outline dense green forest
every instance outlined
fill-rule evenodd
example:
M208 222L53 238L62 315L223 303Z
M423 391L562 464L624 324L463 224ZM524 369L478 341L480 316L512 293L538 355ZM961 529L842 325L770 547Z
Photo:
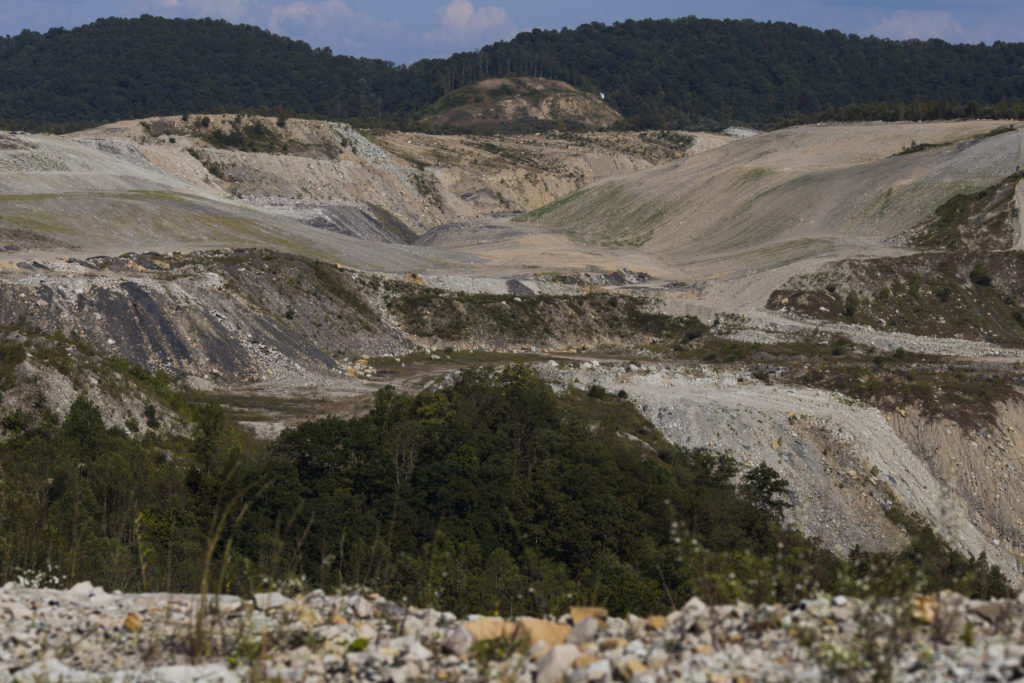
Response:
M249 26L217 20L164 19L146 15L137 19L104 19L72 30L54 29L42 34L28 30L0 39L0 124L13 127L62 129L106 120L222 110L262 109L412 128L424 107L454 89L492 76L538 76L563 80L592 92L600 91L636 127L715 128L735 124L770 126L785 121L879 118L1021 117L1024 113L1024 44L954 45L938 40L897 41L817 30L784 23L689 18L588 24L559 31L534 30L474 51L402 66L381 60L341 56Z
M950 587L975 596L1006 595L1010 589L997 569L951 550L928 529L893 508L894 519L908 530L912 543L899 554L837 557L780 521L791 498L787 483L765 465L742 474L729 457L673 447L622 397L595 387L556 392L532 371L517 364L504 369L467 372L447 387L409 397L387 387L376 394L372 409L363 418L324 418L286 431L271 444L256 443L235 429L214 404L182 407L196 427L191 437L174 437L152 423L133 434L105 426L98 408L81 396L62 421L47 412L31 419L19 412L2 418L7 437L0 444L0 583L21 576L56 585L88 579L111 590L226 590L244 595L274 587L306 588L363 585L415 604L465 612L558 614L574 603L604 604L617 613L647 613L681 604L693 593L712 600L794 600L821 590L859 594ZM3 351L17 361L16 346ZM140 367L134 374L152 380Z

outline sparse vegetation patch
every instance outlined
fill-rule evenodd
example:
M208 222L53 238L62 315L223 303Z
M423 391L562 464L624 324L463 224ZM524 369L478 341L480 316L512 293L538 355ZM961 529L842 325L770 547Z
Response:
M1024 347L1024 259L1019 252L958 252L922 254L903 257L844 262L829 267L827 272L795 279L785 288L772 292L766 303L769 310L783 310L822 320L857 323L914 334L987 341L1008 346Z

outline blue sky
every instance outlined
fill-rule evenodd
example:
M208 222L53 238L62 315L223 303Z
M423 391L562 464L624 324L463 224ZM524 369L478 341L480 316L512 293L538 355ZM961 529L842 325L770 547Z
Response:
M747 0L719 0L713 3L684 0L447 0L85 0L0 0L0 35L15 34L26 28L43 31L55 26L70 28L107 16L133 17L145 13L170 17L213 17L260 26L319 47L327 46L339 54L383 58L405 64L424 57L444 57L456 51L470 50L536 27L557 29L594 21L609 23L622 20L689 16L786 21L823 29L836 28L843 32L897 38L941 38L950 42L1024 41L1024 0L798 0L782 3Z

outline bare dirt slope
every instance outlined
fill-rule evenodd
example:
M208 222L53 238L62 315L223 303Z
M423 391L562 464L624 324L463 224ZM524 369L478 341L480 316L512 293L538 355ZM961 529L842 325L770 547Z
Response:
M283 121L255 116L198 115L187 118L169 117L119 123L76 133L72 137L87 144L115 149L115 140L131 156L144 158L170 174L203 189L241 199L261 209L303 219L310 203L329 207L358 205L366 214L386 223L389 217L418 233L436 225L504 212L526 211L545 205L595 181L628 173L728 142L727 136L670 132L593 132L487 136L441 135L387 131L361 133L344 124L294 119ZM335 226L344 231L344 220Z
M796 127L751 137L703 154L593 186L527 217L546 227L594 244L631 246L658 255L692 277L699 279L758 271L813 257L874 253L889 240L919 222L953 194L983 188L1013 173L1023 162L1021 132L981 137L1006 124L989 120L937 123L879 123ZM910 147L920 151L900 155Z
M332 231L315 229L293 218L259 210L196 185L153 164L134 144L117 140L82 143L54 136L0 134L0 244L8 248L11 260L23 260L44 252L65 257L140 251L185 251L223 247L263 246L282 251L310 255L356 267L402 272L462 258L456 255L398 245L374 244Z

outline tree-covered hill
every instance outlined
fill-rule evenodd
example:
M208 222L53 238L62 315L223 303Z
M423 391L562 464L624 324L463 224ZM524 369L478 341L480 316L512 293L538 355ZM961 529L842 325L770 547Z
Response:
M537 76L561 80L586 90L602 93L635 126L717 127L732 124L770 125L786 119L825 116L904 118L1020 115L1024 90L1024 44L954 45L939 41L897 41L817 30L784 23L688 18L584 25L559 31L534 30L474 51L405 66L385 61L341 56L252 27L218 20L182 20L146 16L136 19L104 19L72 30L54 29L44 34L28 31L0 39L0 121L20 125L62 124L225 109L281 108L300 114L369 121L398 126L412 126L425 106L453 90L491 76Z
M53 29L44 34L27 31L0 40L0 118L46 122L94 121L264 106L291 108L298 112L341 118L377 115L378 109L392 113L417 104L417 92L431 100L430 88L415 88L416 79L407 78L405 69L383 61L332 55L329 49L314 49L302 42L280 37L252 26L230 24L222 20L182 20L144 16L137 19L103 19L73 30Z
M194 404L171 390L168 379L122 361L116 366L195 427L191 439L174 434L147 412L145 428L133 419L127 430L105 426L99 407L80 395L62 421L41 404L0 417L0 584L21 576L40 577L53 586L89 580L111 589L258 592L271 585L331 589L359 584L411 602L464 613L558 614L579 603L604 605L617 614L667 611L697 593L710 601L793 602L818 592L870 595L951 588L972 596L1006 596L1011 588L998 568L955 551L918 520L892 505L893 520L907 531L908 545L898 552L837 555L782 522L791 497L787 482L765 464L742 473L730 456L672 446L626 399L597 388L555 390L535 372L520 365L464 373L448 386L411 396L382 388L367 415L350 419L324 418L284 431L273 443L254 442L215 404ZM0 343L0 389L17 383L14 369L29 356L24 343Z

